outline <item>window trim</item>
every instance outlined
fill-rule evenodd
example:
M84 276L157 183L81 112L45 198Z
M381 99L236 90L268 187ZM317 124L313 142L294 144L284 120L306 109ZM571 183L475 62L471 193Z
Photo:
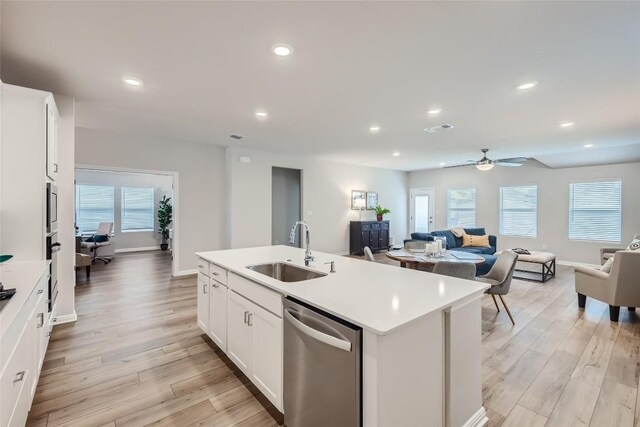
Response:
M532 183L530 184L499 185L499 202L498 211L499 219L498 230L499 236L519 238L534 239L538 238L539 219L538 210L538 183ZM502 233L502 218L503 206L502 188L512 188L514 187L534 187L536 188L535 219L535 235L533 236L506 234Z
M568 208L567 215L567 237L570 242L581 242L593 244L594 243L600 244L607 243L622 244L623 209L623 178L604 178L603 179L593 180L570 181L567 197ZM611 183L616 182L620 183L620 240L604 240L582 239L571 238L571 186L574 184L606 183Z
M453 228L449 224L449 215L451 211L450 204L450 192L458 190L473 190L473 195L474 195L473 199L474 203L473 211L474 223L472 226L466 226L466 228L477 228L477 187L454 187L452 188L447 188L446 211L447 228ZM459 210L458 208L453 210ZM459 225L455 227L460 227Z

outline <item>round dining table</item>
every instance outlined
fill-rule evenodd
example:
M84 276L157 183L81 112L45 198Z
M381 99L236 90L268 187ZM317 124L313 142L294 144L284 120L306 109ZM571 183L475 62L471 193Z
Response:
M398 251L390 251L385 254L390 259L400 262L400 266L404 268L417 269L421 266L425 266L432 267L439 262L453 262L481 264L485 262L484 258L478 255L466 252L447 250L444 255L438 257L426 255L425 253L415 252L411 252L408 250L402 250Z

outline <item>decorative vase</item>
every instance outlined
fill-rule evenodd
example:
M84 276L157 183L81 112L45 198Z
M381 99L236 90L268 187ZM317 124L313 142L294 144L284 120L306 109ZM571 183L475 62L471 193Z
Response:
M161 243L160 246L161 250L165 251L166 250L168 249L168 243Z
M382 221L383 219L383 215L377 215L377 221Z

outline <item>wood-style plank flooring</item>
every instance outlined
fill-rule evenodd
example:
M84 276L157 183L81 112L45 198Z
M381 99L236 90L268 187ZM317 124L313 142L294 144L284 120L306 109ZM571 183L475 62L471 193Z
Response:
M227 426L274 426L282 423L282 416L202 333L195 324L195 277L171 278L168 253L155 252L119 254L112 264L94 266L89 283L79 271L76 292L77 323L55 326L29 419L29 425L38 426L206 425ZM640 426L640 319L623 308L619 324L609 322L607 305L589 298L585 311L578 310L575 294L573 268L558 266L558 277L544 284L515 280L506 299L517 323L513 327L504 311L497 313L490 297L484 297L482 315L483 347L483 398L492 426ZM385 256L378 254L377 260L389 262Z

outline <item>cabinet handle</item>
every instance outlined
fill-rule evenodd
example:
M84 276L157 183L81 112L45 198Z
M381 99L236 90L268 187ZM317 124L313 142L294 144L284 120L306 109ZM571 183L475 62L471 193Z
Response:
M202 265L198 265L199 268L204 268L204 266Z
M57 173L58 171L58 164L56 163L54 163L54 173Z
M17 373L13 381L15 384L15 382L19 382L23 380L25 373L25 371L21 371Z
M215 276L219 276L219 273L217 272L212 272L211 274Z
M220 286L214 282L213 284L212 282L212 286L215 288L217 288Z
M250 314L249 311L245 311L244 314L244 323L247 324L248 322L247 317L248 319L248 314Z
M206 286L208 285L204 284L203 285L203 294L206 294L207 293Z
M37 292L37 294L42 294L44 291L44 289L39 289Z
M253 314L254 313L249 313L247 317L247 324L248 326L252 326L253 324L251 322Z
M39 328L43 327L44 323L44 313L38 313L39 321L37 328Z

